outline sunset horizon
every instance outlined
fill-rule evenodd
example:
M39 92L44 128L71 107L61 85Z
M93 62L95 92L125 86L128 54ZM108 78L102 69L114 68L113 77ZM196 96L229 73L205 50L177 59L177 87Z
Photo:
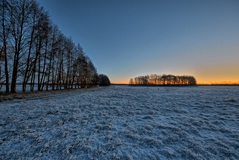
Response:
M189 159L239 159L239 0L0 0L0 159L75 159L84 160L93 159L102 160L107 159L126 160L176 159L180 160Z
M198 85L203 84L239 84L239 83L238 79L234 79L233 81L233 79L229 80L225 79L220 80L216 79L214 80L202 79L198 78L195 76ZM129 78L118 80L111 79L111 83L114 84L129 84L129 82L131 78L136 78L134 77L129 77ZM178 75L180 75L179 73Z
M100 2L96 1L57 1L57 6L54 1L42 0L38 0L50 14L52 20L58 25L59 29L72 39L75 42L80 42L85 53L91 58L95 65L98 72L108 75L113 83L122 83L127 84L130 78L134 78L136 76L154 73L161 74L188 75L195 76L199 84L222 83L238 83L239 79L239 65L238 61L239 57L239 11L237 7L239 4L236 0L225 1L221 0L217 1L174 1L169 2L165 1L146 1L142 0L136 1L113 1L105 0ZM72 21L69 17L76 17Z

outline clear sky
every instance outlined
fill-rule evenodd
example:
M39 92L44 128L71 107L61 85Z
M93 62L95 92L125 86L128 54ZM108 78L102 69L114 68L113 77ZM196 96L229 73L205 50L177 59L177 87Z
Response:
M103 73L109 76L112 83L128 83L130 78L153 73L158 74L193 75L201 83L239 82L239 0L37 0L48 12L54 24L58 25L59 29L67 36L71 37L75 43L80 43L85 53L91 58L99 73Z

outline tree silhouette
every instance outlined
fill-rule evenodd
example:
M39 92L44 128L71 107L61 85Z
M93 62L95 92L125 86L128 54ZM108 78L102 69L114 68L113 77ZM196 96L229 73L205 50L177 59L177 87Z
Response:
M39 91L44 90L66 89L76 87L82 87L94 85L98 85L99 80L96 68L90 58L86 56L80 44L76 44L69 38L59 31L58 27L52 23L47 12L34 0L1 0L0 3L0 77L0 84L4 84L6 88L5 92L10 92L15 93L17 84L22 86L22 92L27 91L27 85L29 85L30 91L39 90Z
M99 85L102 86L109 86L110 85L110 81L108 77L109 76L103 75L105 74L100 74L99 77Z
M130 81L129 85L155 85L172 86L177 86L182 85L187 86L185 85L191 86L196 85L196 79L192 76L183 76L167 75L163 74L163 75L150 74L152 75L140 76L133 78L135 79L131 78Z

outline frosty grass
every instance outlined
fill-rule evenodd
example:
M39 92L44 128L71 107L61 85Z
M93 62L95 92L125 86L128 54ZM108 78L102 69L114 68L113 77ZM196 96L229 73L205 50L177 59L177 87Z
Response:
M113 86L105 88L97 88L81 91L33 96L25 99L2 102L0 104L0 159L228 159L239 159L239 87L142 87Z

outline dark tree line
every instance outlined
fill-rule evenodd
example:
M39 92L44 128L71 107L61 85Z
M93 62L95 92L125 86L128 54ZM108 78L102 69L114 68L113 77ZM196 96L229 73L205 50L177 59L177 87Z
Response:
M109 76L103 75L105 74L100 74L99 77L99 85L102 86L110 86L111 83L108 77Z
M131 78L129 84L132 85L188 85L193 86L191 85L196 85L196 79L192 76L182 76L168 75L162 74L164 75L150 74L152 75L140 76L139 76L133 79L134 78Z
M21 84L22 88L22 92L25 92L28 86L30 85L30 92L37 88L37 90L64 89L76 87L83 87L91 85L97 85L99 78L95 67L90 58L85 55L82 48L79 44L76 45L71 39L63 35L59 30L57 26L52 23L47 12L34 0L1 0L0 3L0 80L1 86L5 85L6 93L10 92L15 93L17 84Z

